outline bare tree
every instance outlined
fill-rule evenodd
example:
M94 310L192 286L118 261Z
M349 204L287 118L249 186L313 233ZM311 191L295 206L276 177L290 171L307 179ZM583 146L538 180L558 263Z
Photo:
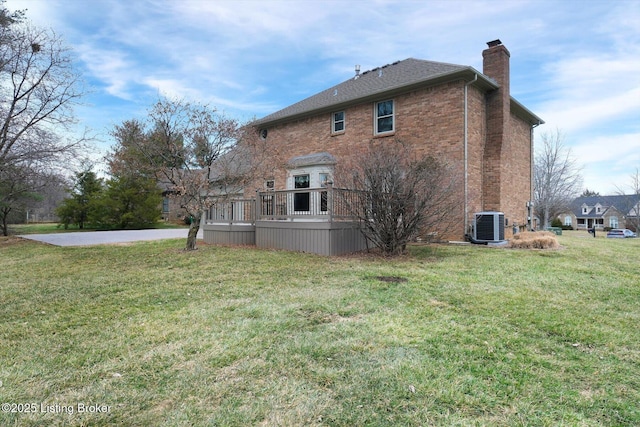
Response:
M457 206L456 199L457 180L449 167L430 156L417 157L411 148L399 141L384 141L384 143L371 143L356 165L351 165L353 171L348 184L357 190L357 203L349 201L352 213L359 218L365 235L372 243L387 255L403 253L407 244L421 233L446 233L452 224L449 216Z
M0 188L10 192L2 195L3 210L12 210L11 203L19 203L32 195L36 189L31 184L35 181L29 178L34 170L41 172L54 168L85 141L86 137L67 139L76 123L73 108L84 93L79 74L73 69L73 58L70 51L53 31L34 28L23 22L23 13L11 13L2 7L0 14L0 178Z
M8 226L9 221L12 215L25 209L28 204L38 199L38 195L34 190L34 185L33 180L36 175L31 168L9 165L0 169L0 230L4 236L7 236L9 231Z
M216 185L220 185L228 175L221 176L219 161L226 154L232 153L240 140L247 141L251 139L247 128L240 126L237 120L225 117L216 113L215 109L203 105L193 104L184 101L162 98L151 108L146 122L128 121L116 127L112 133L117 142L111 163L120 163L120 167L130 167L144 174L151 174L160 182L165 184L171 196L179 202L180 207L184 209L191 219L189 232L185 249L190 250L196 249L196 236L199 230L202 214L216 201L212 196L213 185L211 181L212 176L218 176Z
M625 216L625 224L627 228L630 228L637 232L640 231L640 168L636 168L635 172L631 175L627 187L617 187L617 194L624 197L624 205L619 207Z
M541 135L542 145L535 155L534 178L534 205L535 213L541 220L544 228L548 227L552 219L569 209L571 201L580 193L582 182L581 169L573 158L570 150L563 145L564 135L557 129L555 132L548 132Z
M27 164L23 162L18 166L13 165L5 166L0 172L0 232L6 237L9 233L9 223L21 223L30 218L52 218L56 204L64 198L66 179L60 174L37 163Z

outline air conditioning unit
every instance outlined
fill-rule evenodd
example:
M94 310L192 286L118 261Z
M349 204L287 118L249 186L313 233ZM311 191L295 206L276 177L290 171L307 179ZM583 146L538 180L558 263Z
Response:
M497 242L504 241L504 213L500 212L480 212L474 214L473 240L480 243Z

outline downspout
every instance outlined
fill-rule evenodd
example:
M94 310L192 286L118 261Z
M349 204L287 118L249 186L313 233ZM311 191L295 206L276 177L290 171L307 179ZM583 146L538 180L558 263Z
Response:
M534 141L534 129L542 124L539 120L537 123L533 123L531 127L530 134L530 157L531 161L530 168L530 195L527 212L528 216L528 231L533 231L534 229L533 225L534 219L534 207L533 203L534 199L534 176L535 170Z
M474 83L478 80L478 74L476 73L473 80L465 83L464 88L464 233L466 236L469 232L468 223L468 86Z

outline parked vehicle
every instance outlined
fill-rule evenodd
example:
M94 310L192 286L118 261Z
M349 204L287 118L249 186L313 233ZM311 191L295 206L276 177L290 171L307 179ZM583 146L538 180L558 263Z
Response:
M611 229L607 234L607 238L632 238L637 237L636 233L635 233L628 229Z

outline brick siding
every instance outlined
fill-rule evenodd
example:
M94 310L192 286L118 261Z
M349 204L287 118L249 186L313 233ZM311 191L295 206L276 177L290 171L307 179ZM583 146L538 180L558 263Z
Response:
M451 217L456 227L444 238L461 240L465 235L464 220L464 81L460 80L415 90L394 97L395 131L391 136L374 137L374 102L367 102L345 108L345 132L335 135L331 134L331 113L325 113L269 127L267 141L272 170L255 183L255 188L263 188L264 180L275 179L275 189L284 189L286 185L286 162L293 157L320 152L330 152L336 159L339 167L358 160L358 154L364 151L372 139L395 138L411 145L418 154L433 156L452 165L460 179L460 209ZM468 219L470 224L474 212L491 210L502 211L509 222L505 229L507 234L511 233L512 224L525 225L527 218L526 202L531 198L531 125L510 113L509 76L509 53L502 45L484 51L484 73L498 82L500 88L486 94L474 85L468 87ZM375 102L390 99L382 97ZM341 186L337 178L334 185Z

